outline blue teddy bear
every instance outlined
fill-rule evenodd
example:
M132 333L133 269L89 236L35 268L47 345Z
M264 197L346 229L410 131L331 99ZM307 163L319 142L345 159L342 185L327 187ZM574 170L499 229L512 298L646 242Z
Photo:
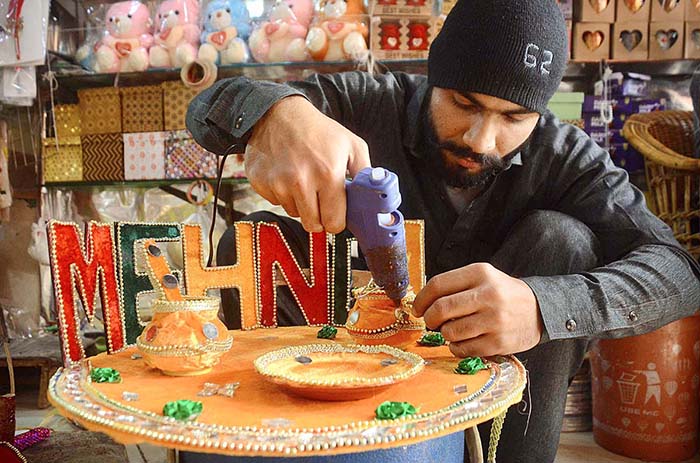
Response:
M249 61L249 52L246 40L251 32L250 16L246 6L242 0L213 0L207 4L204 16L204 30L201 36L201 44L198 54L198 59L224 65Z

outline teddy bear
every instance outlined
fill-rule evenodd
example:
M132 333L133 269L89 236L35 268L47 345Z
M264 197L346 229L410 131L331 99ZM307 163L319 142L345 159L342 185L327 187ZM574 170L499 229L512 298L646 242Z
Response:
M409 31L408 44L408 50L428 50L429 45L428 36L428 25L424 23L410 23L408 26Z
M200 60L224 65L234 63L246 62L249 58L248 48L245 40L249 35L251 30L249 13L242 0L212 0L206 7L204 19L204 30L201 36L201 43L198 55Z
M313 16L314 5L312 0L283 0L277 2L272 9L268 20L261 23L253 31L249 40L249 45L254 58L259 62L272 62L303 61L308 59L305 43L305 39Z
M197 55L197 47L201 30L199 26L199 15L200 11L199 4L196 0L164 0L159 5L156 16L156 31L154 35L154 44L149 51L150 66L155 68L164 67L181 67L193 61Z
M327 0L323 8L321 18L317 25L310 29L306 41L307 49L314 60L325 61L364 60L367 56L368 52L366 40L368 33L368 29L363 16L365 12L362 0Z
M383 50L398 50L400 45L400 24L393 22L389 22L385 23L381 23L379 27L380 27L380 48Z
M96 46L95 59L95 71L100 72L129 72L146 70L149 62L148 49L153 44L153 38L150 32L152 24L148 8L141 2L134 0L113 3L107 11L105 20L106 30L103 36Z

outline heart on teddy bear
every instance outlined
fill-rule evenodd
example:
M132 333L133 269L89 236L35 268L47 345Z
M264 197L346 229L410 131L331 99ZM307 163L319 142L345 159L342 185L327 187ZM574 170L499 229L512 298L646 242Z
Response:
M118 55L123 58L124 57L128 56L132 50L131 44L127 42L116 42L115 45L115 49Z
M590 51L594 51L598 49L602 44L604 40L605 36L603 32L599 30L595 31L586 31L583 35L583 40L587 47Z
M637 13L644 5L646 1L647 0L624 0L624 2L628 9L633 13Z
M606 9L610 2L610 0L589 0L589 1L595 12L599 14L600 13L604 10Z
M278 23L268 23L265 27L265 32L268 36L274 34L278 29L279 31L280 26Z
M342 30L344 26L344 22L329 22L327 26L329 31L334 34L335 34Z
M661 5L666 12L669 13L679 4L680 0L658 0L660 5Z
M655 37L659 46L662 50L667 50L671 48L676 42L678 38L678 32L672 28L668 30L658 30L655 35Z
M642 35L641 31L635 29L631 31L627 30L623 30L620 34L620 39L624 47L630 52L639 45L642 39Z
M224 31L220 31L215 33L211 34L210 39L214 44L221 46L223 45L226 39L226 34Z

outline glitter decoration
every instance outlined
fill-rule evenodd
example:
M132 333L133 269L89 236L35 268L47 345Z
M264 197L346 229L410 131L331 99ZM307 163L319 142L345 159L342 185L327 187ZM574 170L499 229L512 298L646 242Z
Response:
M121 377L120 373L116 370L112 368L93 368L90 373L90 376L93 382L100 383L121 383Z
M456 394L462 394L468 392L468 388L467 385L463 385L465 384L461 385L455 385L453 389Z
M128 402L131 402L139 400L139 397L138 393L123 391L122 394L122 399Z
M141 354L135 353L130 356L130 358L133 360L138 360L143 358L143 356Z
M49 438L51 434L51 430L47 428L43 427L38 427L32 429L28 431L15 436L13 445L20 451L22 451L40 442Z
M386 401L379 405L375 411L376 418L380 420L391 420L410 415L416 414L416 408L408 402L402 402Z
M200 415L203 410L203 406L202 402L189 400L179 400L166 403L163 408L163 415L173 418L180 421L187 421L196 419Z
M422 338L417 343L423 346L435 347L444 345L446 342L444 338L441 333L437 332L429 332L422 336Z
M203 333L207 339L213 340L214 339L218 338L219 333L217 327L212 323L208 322L204 324L203 323L202 329Z
M209 397L213 396L218 395L229 397L233 397L235 395L235 391L240 387L240 383L238 382L224 384L223 386L215 383L206 382L203 386L203 389L196 394L201 397Z
M459 362L458 366L454 371L458 374L463 374L474 375L479 371L487 368L486 364L483 361L480 357L467 357Z
M325 325L321 330L319 330L317 334L317 338L324 339L335 339L338 330L334 327L329 325Z
M394 365L398 363L398 360L394 358L386 358L388 359L384 359L380 362L383 367Z
M301 355L295 357L295 360L300 363L303 364L308 364L312 363L312 359L307 356Z

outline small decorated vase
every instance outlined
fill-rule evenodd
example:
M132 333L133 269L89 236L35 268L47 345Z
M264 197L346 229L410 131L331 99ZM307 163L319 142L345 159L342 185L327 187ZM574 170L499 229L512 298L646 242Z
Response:
M166 375L179 376L190 376L208 373L219 362L222 355L230 349L233 340L226 327L218 317L220 298L204 297L195 298L185 296L185 301L169 301L162 299L156 300L153 305L153 318L137 339L137 345L148 365L158 369Z
M376 345L382 344L402 348L415 344L421 337L425 330L425 325L422 319L414 317L411 310L415 295L410 289L398 308L387 296L384 291L372 282L367 286L353 291L356 300L354 305L347 315L346 330L357 344Z

